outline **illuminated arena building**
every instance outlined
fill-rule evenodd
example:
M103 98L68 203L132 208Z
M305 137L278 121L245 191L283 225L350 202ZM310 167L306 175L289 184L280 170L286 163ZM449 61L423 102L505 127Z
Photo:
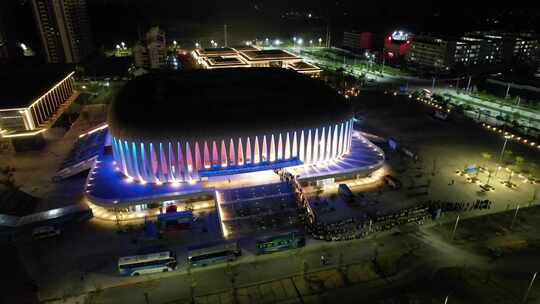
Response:
M318 180L341 174L368 174L381 167L384 159L382 152L366 140L353 135L353 112L347 101L333 90L317 80L289 70L277 68L198 70L149 74L133 79L123 88L111 106L108 125L111 141L111 153L103 153L90 172L85 194L91 203L107 208L127 208L133 211L145 210L149 206L189 196L212 196L219 186L213 182L225 176L230 181L241 174L255 174L263 171L273 173L277 169L294 169L295 175Z

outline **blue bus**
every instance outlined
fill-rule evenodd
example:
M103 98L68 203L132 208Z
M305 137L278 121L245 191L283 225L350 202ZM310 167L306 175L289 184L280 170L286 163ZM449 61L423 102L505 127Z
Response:
M211 264L236 260L241 254L241 250L237 242L230 242L222 244L194 249L189 250L188 261L191 266L205 266Z
M155 253L140 255L128 256L119 258L118 265L119 273L124 276L138 276L142 274L146 274L160 272L166 272L174 270L177 265L176 255L171 251L164 251Z
M302 247L305 245L305 237L297 232L290 232L288 233L280 234L256 240L256 250L257 254L263 254L275 252L283 250L292 249Z

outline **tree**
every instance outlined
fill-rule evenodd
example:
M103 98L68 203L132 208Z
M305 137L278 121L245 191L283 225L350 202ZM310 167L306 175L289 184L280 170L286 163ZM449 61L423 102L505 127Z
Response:
M526 171L523 169L523 165L525 161L524 157L518 155L518 156L515 157L515 161L516 171L520 170L521 171Z
M539 171L539 165L537 163L533 162L531 163L530 163L528 167L530 175L531 178L538 175Z
M17 187L15 183L14 173L16 172L16 168L9 166L4 167L0 168L0 184L8 187L14 189L18 188Z
M492 157L492 155L490 153L484 152L482 153L481 154L481 155L484 160L486 164L485 166L487 169L487 164L490 160Z
M513 151L512 151L508 149L504 151L503 158L502 162L505 163L505 162L508 163L509 164L511 163L510 160L513 154ZM509 160L507 162L504 160L507 159Z

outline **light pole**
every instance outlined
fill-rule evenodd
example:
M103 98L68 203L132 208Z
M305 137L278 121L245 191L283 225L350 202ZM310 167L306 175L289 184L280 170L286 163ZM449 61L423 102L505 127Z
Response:
M514 214L514 216L511 223L510 229L513 229L513 226L517 216L520 206L518 203L516 210Z
M436 78L434 77L433 76L431 89L432 93L434 90Z
M487 186L491 186L489 184L492 174L492 172L489 168L488 171L488 178L486 184Z
M322 42L322 38L318 38L319 47L321 47Z
M509 135L506 135L504 136L505 140L503 146L501 150L500 156L498 162L497 170L495 174L495 177L497 177L497 176L502 164L503 155L507 144L508 140L510 137Z
M527 289L523 299L523 303L526 303L528 295L537 275L537 272L535 272L532 277L531 281Z
M452 238L451 239L453 240L455 235L455 231L456 232L460 217L459 218L459 214L456 219L456 220L452 234Z

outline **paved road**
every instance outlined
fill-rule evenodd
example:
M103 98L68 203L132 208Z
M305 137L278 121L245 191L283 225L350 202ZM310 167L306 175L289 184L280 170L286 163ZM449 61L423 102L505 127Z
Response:
M199 296L218 291L230 289L234 286L248 285L257 282L263 282L269 279L284 278L300 275L304 272L311 272L329 267L321 265L320 258L322 251L327 257L331 265L369 262L376 254L380 256L391 253L404 252L412 246L417 248L418 241L411 237L395 237L388 235L379 239L333 243L329 245L323 242L314 243L307 249L294 250L262 256L249 255L240 261L226 265L219 265L191 270L190 275L185 269L173 274L149 276L147 282L121 287L105 289L94 296L92 303L116 303L120 301L127 303L145 303L144 292L148 293L152 303L162 303L180 299L190 299L191 286L194 286L194 295Z
M448 94L453 97L456 103L466 103L479 108L485 111L490 111L498 115L499 113L511 116L518 112L521 116L520 123L527 125L538 127L540 124L540 111L535 110L515 105L503 105L498 103L486 101L466 94L457 93L454 85L461 81L462 85L466 81L466 77L455 77L447 78L427 79L411 76L396 76L386 73L375 72L369 71L359 65L348 65L321 57L310 55L303 52L301 55L308 61L325 68L335 69L345 67L346 73L353 76L359 76L365 74L377 82L369 87L373 89L385 90L388 89L398 90L400 86L405 86L411 91L425 89L431 89L436 93L443 95ZM288 51L297 52L298 48L290 48Z

